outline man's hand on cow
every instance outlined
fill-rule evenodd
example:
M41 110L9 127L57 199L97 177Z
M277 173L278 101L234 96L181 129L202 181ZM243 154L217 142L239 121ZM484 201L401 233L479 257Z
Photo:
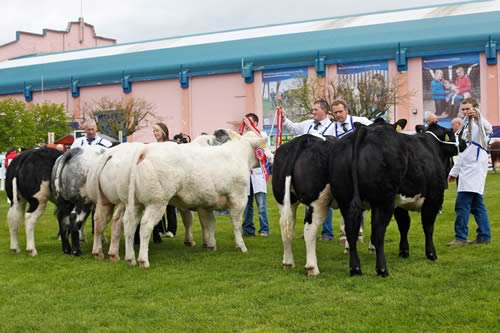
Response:
M458 178L455 176L449 175L448 178L448 182L453 182Z

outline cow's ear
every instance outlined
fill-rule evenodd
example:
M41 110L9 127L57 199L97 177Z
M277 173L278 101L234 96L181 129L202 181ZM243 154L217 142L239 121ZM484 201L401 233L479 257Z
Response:
M405 127L407 124L407 120L405 119L399 119L394 125L395 128L397 132L401 132Z
M450 137L447 132L445 135L445 142L450 142L451 140L450 141Z
M422 125L416 125L415 129L417 133L424 133L425 131L425 127Z
M354 124L353 124L355 129L358 130L362 127L366 127L367 126L363 124L358 122L354 122Z

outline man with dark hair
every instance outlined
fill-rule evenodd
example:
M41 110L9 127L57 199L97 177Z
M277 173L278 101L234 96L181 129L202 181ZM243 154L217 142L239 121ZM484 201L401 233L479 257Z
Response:
M448 181L453 182L459 177L460 179L457 186L457 196L455 206L456 219L455 222L455 237L452 241L448 243L448 246L459 246L468 244L468 221L471 212L474 216L478 226L476 239L469 243L476 244L489 244L491 241L491 230L487 211L484 203L483 196L488 167L487 139L492 130L492 125L481 115L477 101L473 98L465 98L460 105L465 118L462 138L466 141L467 147L461 154L449 174Z
M354 122L358 122L365 125L370 125L372 122L365 117L361 117L353 116L349 115L349 111L347 103L341 99L337 99L332 102L332 113L334 117L334 134L337 138L341 138L346 135L355 132ZM340 226L340 241L343 246L347 248L348 245L346 236L344 220L341 217ZM359 234L359 239L362 240L363 238L363 226L361 226Z
M333 122L328 118L329 108L328 104L324 99L319 99L314 102L312 109L312 118L298 123L294 123L285 116L284 127L286 129L293 135L310 134L320 136L327 136L325 135L335 136ZM322 240L333 240L333 211L330 207L328 215L322 227ZM306 217L312 215L306 213Z
M267 187L265 174L260 166L250 171L250 187L248 195L248 202L243 214L244 218L242 229L243 229L243 235L248 236L255 236L255 228L253 220L253 204L254 196L257 206L260 226L258 234L263 237L267 237L269 234L269 227L267 205L266 199ZM244 118L245 128L246 131L251 131L261 136L266 137L265 132L261 132L257 127L259 122L258 116L253 113L247 113Z

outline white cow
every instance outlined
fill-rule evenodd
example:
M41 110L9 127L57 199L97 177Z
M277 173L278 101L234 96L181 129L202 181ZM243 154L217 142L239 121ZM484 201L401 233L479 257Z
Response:
M138 223L139 212L144 206L144 213L140 222L140 248L138 261L141 266L149 267L148 252L149 241L153 227L159 221L167 203L183 209L197 210L204 229L204 240L209 248L215 248L215 218L212 210L229 209L235 235L236 245L242 252L248 252L241 234L242 214L246 204L250 170L259 164L255 156L255 148L265 144L265 139L252 133L241 136L230 130L230 141L223 145L211 147L201 147L194 145L179 145L172 143L149 144L136 152L130 174L131 175L127 209L124 220L124 227L126 243L126 260L135 265L135 254L133 246L133 236Z
M111 217L112 225L112 231L110 247L108 253L111 260L116 261L120 259L119 254L119 242L121 235L123 221L123 217L128 198L130 175L130 170L133 157L136 151L145 145L141 143L127 143L115 147L106 152L95 166L89 173L89 179L86 185L87 191L92 200L96 205L94 239L92 254L97 258L104 258L102 246L103 233ZM189 145L209 146L210 145L220 145L224 143L229 139L225 130L218 130L212 135L203 135L195 139ZM185 236L184 245L194 247L195 243L192 236L192 223L193 219L191 211L187 210L179 209L180 214L185 228ZM205 234L207 233L206 228L203 228ZM139 214L136 218L140 218Z

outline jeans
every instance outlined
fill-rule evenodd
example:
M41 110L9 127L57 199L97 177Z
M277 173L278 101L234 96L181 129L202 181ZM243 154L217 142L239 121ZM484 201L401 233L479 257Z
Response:
M468 222L470 214L473 214L478 226L477 231L477 240L491 240L491 231L487 211L483 200L483 196L477 193L471 192L458 192L455 205L456 218L455 223L455 239L460 240L467 240L468 234Z
M261 192L253 194L253 188L251 185L250 194L248 197L248 202L243 214L244 218L243 227L243 235L255 235L255 226L253 220L253 211L254 213L253 204L253 200L254 196L257 204L258 211L259 217L259 226L260 224L259 233L269 234L268 216L266 200L266 193Z

